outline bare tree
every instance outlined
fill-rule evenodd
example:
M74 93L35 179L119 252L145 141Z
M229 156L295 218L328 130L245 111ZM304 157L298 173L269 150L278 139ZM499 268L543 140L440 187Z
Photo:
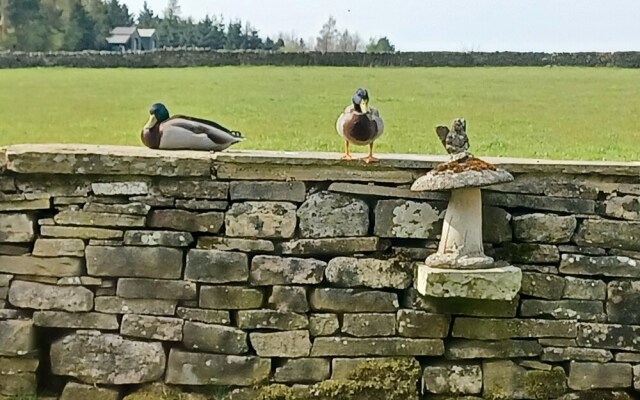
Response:
M356 33L351 34L347 29L344 32L340 34L337 46L336 51L343 52L354 52L361 51L363 47L363 42L361 37Z
M283 45L278 51L285 52L304 52L309 50L308 46L303 39L299 37L293 32L289 33L280 33L278 36L278 40L281 40Z
M337 46L338 38L339 33L337 29L337 24L335 18L332 16L330 16L327 22L323 26L316 40L315 50L324 53L334 51Z

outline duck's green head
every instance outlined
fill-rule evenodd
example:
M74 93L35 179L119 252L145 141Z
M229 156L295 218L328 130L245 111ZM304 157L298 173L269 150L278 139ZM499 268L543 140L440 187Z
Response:
M150 116L149 120L143 129L150 129L154 127L158 124L169 119L169 113L167 109L162 103L157 103L152 105L149 112Z
M358 88L353 96L352 100L356 111L361 112L365 114L369 112L369 98L368 91L362 88Z

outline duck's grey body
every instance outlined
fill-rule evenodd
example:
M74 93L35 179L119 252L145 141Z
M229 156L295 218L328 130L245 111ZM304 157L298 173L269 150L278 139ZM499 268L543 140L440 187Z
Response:
M344 140L356 145L367 145L372 143L380 137L384 132L384 123L382 118L380 117L379 112L375 107L370 107L369 113L365 114L356 111L354 105L349 105L338 118L336 125L337 132ZM365 125L370 124L369 127Z
M220 151L224 150L234 144L244 140L239 134L219 128L213 125L204 123L194 119L190 119L182 116L176 116L160 124L160 149L192 149L197 150Z

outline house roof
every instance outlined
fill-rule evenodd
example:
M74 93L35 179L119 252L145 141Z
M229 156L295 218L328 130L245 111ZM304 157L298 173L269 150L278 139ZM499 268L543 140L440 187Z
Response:
M138 29L138 34L139 32L140 37L145 38L149 38L155 35L156 31L156 29Z
M125 44L130 40L131 36L132 35L113 35L111 36L106 38L107 42L110 44L120 44L124 45Z
M131 27L116 27L110 32L112 36L114 36L125 35L130 36L136 32L137 28L137 27L133 26Z

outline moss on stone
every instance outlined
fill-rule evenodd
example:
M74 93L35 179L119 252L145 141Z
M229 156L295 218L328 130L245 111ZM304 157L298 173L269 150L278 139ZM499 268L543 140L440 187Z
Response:
M198 394L188 393L183 392L177 388L168 386L161 383L153 383L155 384L146 385L126 396L123 400L208 400L206 396ZM213 400L217 400L214 397Z
M564 371L560 366L550 371L529 371L526 375L526 379L524 383L524 391L535 399L544 399L555 398L562 395L566 392L566 377Z

